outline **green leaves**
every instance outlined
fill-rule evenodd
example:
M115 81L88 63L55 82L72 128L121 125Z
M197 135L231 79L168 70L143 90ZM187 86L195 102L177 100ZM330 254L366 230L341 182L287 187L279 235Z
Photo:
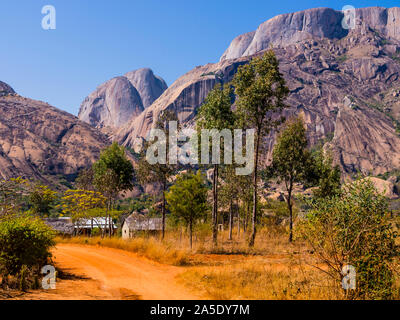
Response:
M328 267L330 275L340 281L342 277L341 272L344 265L351 265L356 268L357 276L357 290L349 293L348 298L375 299L390 299L393 287L393 274L391 264L394 258L399 255L399 249L395 243L397 235L392 225L388 211L388 203L386 198L376 190L372 182L367 179L362 179L344 186L341 193L331 198L316 198L309 200L308 204L311 208L306 221L302 227L303 233L315 252Z
M177 178L176 182L170 189L166 196L168 207L172 214L179 219L183 220L188 224L204 216L207 210L207 189L204 183L204 178L199 170L196 174L185 174L181 175Z
M103 193L107 197L115 198L121 191L128 190L132 190L134 178L134 169L132 164L126 156L124 147L120 146L115 142L101 153L100 158L93 166L94 178L94 184L97 190Z

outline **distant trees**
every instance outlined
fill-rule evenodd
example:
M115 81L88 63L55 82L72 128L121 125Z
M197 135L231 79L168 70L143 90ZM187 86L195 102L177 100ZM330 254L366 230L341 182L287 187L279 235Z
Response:
M133 166L131 162L127 157L123 146L119 146L115 141L111 146L103 150L98 161L93 164L93 183L97 191L101 192L107 199L107 217L110 219L109 213L114 207L115 202L120 193L128 190L132 190L134 186L134 174L135 174ZM113 229L110 222L110 236L112 235Z
M310 153L307 149L308 141L307 143L306 131L303 120L300 118L292 118L286 122L283 129L278 135L276 143L273 152L273 159L271 167L272 173L279 179L284 182L287 194L286 197L286 201L289 213L290 224L290 231L289 242L293 242L293 204L292 200L294 183L303 183L307 182L307 171L310 167L312 158L311 159Z
M99 192L85 190L81 190L67 190L64 194L61 200L60 208L63 215L70 216L75 223L79 226L79 221L91 219L92 223L92 228L98 226L101 230L101 226L96 222L96 218L104 216L104 212L106 207L107 199ZM108 215L111 216L110 212L108 210ZM104 235L104 232L101 233Z
M43 216L47 216L49 215L54 203L57 198L57 192L53 191L47 186L39 184L34 184L31 188L29 196L29 202L31 206L31 212L37 215Z
M198 222L199 219L205 217L207 210L207 189L204 183L204 178L199 170L196 174L183 174L178 177L174 185L170 189L166 196L168 207L172 214L179 220L181 220L185 223L189 230L190 247L193 248L193 243L192 238L194 225Z
M252 232L249 241L249 246L254 246L256 234L257 215L258 207L257 203L258 195L258 167L262 141L263 137L280 124L283 120L280 113L286 106L284 102L289 92L284 79L282 75L279 71L279 63L274 52L270 50L260 57L254 58L249 64L239 67L238 71L234 78L233 82L237 99L236 103L237 107L236 111L243 126L246 127L255 128L256 134L254 161L255 167L253 177L253 201Z
M234 127L237 118L231 108L233 95L233 90L230 84L223 86L217 84L213 90L208 95L203 105L199 109L197 117L197 128L200 132L202 129L215 130L215 135L217 135L218 145L214 146L210 145L210 148L219 148L224 145L225 141L221 144L222 136L219 136L222 130L229 130L230 135ZM212 191L213 199L212 217L213 241L214 246L217 246L218 226L218 194L219 164L222 159L212 159L213 167L213 179L212 183L213 187Z

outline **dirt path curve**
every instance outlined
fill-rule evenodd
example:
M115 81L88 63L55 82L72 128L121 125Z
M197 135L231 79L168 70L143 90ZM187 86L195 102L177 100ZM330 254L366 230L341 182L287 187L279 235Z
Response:
M57 267L79 277L88 278L92 280L78 281L75 286L76 298L81 299L82 295L91 296L92 298L109 299L121 299L125 298L151 300L177 300L202 299L181 284L177 282L176 277L179 273L183 272L184 268L158 264L147 259L126 251L116 249L93 246L88 246L68 244L59 244L53 252L53 257ZM58 290L62 296L63 291L62 282ZM68 298L74 298L74 295L69 292ZM93 279L97 284L97 288L93 284ZM65 289L71 291L70 287Z

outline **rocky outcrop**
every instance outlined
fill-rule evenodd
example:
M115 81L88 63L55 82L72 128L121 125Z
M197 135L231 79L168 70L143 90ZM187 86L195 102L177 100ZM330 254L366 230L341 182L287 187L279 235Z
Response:
M82 102L78 117L82 120L97 128L119 128L131 119L137 117L147 107L158 98L167 87L166 82L159 77L154 75L150 69L140 69L128 73L124 76L114 78L101 85Z
M231 80L236 72L238 67L247 62L247 59L238 59L238 61L233 62L223 62L216 64L209 64L205 66L198 67L184 75L177 80L148 108L139 116L129 122L117 131L116 138L119 142L127 146L136 147L136 144L141 142L143 138L155 124L160 112L167 109L175 112L178 116L179 121L186 125L190 124L194 119L197 109L204 101L207 95L217 82L225 83Z
M160 77L155 75L151 69L147 68L143 68L134 71L128 72L125 76L132 84L136 88L140 95L144 109L145 108L149 107L168 87L165 81Z
M313 145L322 143L333 150L335 162L340 164L345 174L350 175L360 170L368 174L380 174L400 167L400 62L400 24L400 8L366 8L356 10L356 28L352 30L343 29L341 25L343 13L330 9L314 9L292 14L279 16L262 24L255 33L246 34L234 40L219 63L198 67L181 77L139 116L120 128L116 136L117 141L132 147L140 143L155 123L161 111L167 109L174 110L185 127L192 125L197 110L217 81L226 82L231 80L240 65L246 63L255 55L260 55L273 44L280 63L280 68L291 91L286 103L291 107L284 112L287 117L296 114L302 114L306 122L309 141ZM265 139L265 161L269 162L274 142L274 133Z
M260 51L274 47L285 47L305 40L314 39L341 39L347 36L349 31L342 27L342 22L344 15L341 11L337 11L327 8L316 8L299 12L280 15L273 18L261 24L255 32L245 34L234 39L230 46L221 58L221 60L237 58L252 55ZM400 40L400 26L398 20L400 13L400 8L391 8L389 9L377 7L356 9L356 26L362 34L364 30L371 29L380 33L387 38Z
M1 81L0 82L0 97L12 94L15 94L15 92L12 87L7 84Z
M109 142L107 138L97 130L73 116L42 102L14 95L0 96L0 178L23 177L33 180L38 180L58 187L67 180L72 180L80 169L90 166L98 157L100 152Z

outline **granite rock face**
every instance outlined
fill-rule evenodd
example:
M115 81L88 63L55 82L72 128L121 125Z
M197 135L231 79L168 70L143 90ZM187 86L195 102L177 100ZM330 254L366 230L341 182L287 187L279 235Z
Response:
M261 24L255 32L248 33L235 38L224 54L222 55L221 60L238 58L244 56L248 56L271 47L285 47L305 40L316 39L342 39L348 35L349 30L342 27L342 22L344 15L341 11L337 11L327 8L316 8L299 12L280 15L273 18ZM391 38L396 40L400 40L400 24L399 20L400 8L391 8L371 7L367 8L356 9L356 17L355 21L356 29L372 29L380 33L386 38Z
M93 126L99 128L118 128L137 116L166 90L167 86L164 80L157 76L149 69L140 69L128 73L124 76L114 78L101 85L83 101L79 113L79 118Z
M142 102L143 106L145 109L151 105L168 87L165 81L160 77L155 75L151 69L147 68L143 68L134 71L128 72L125 76L137 90L139 92Z
M120 143L134 148L141 143L155 123L161 111L167 109L175 111L184 126L192 126L198 108L203 102L208 93L218 81L225 83L231 80L239 66L248 62L252 57L263 54L272 44L280 63L280 69L286 80L290 91L287 103L290 108L286 110L286 116L302 114L306 122L309 142L313 145L321 143L332 150L335 162L341 166L345 175L351 176L359 170L365 173L380 174L400 167L400 8L392 8L388 9L375 7L356 10L356 21L354 29L344 29L342 25L343 13L330 9L313 9L291 14L278 16L262 24L255 32L245 34L235 39L222 57L219 63L197 67L180 78L140 115L120 128L115 137ZM271 154L275 139L275 132L264 140L265 152L263 158L266 163L271 160Z
M97 160L101 150L109 144L108 139L96 129L81 121L76 117L53 107L46 103L22 97L15 94L0 96L0 179L4 179L18 176L41 181L50 185L59 186L62 180L74 178L80 169L88 167Z

